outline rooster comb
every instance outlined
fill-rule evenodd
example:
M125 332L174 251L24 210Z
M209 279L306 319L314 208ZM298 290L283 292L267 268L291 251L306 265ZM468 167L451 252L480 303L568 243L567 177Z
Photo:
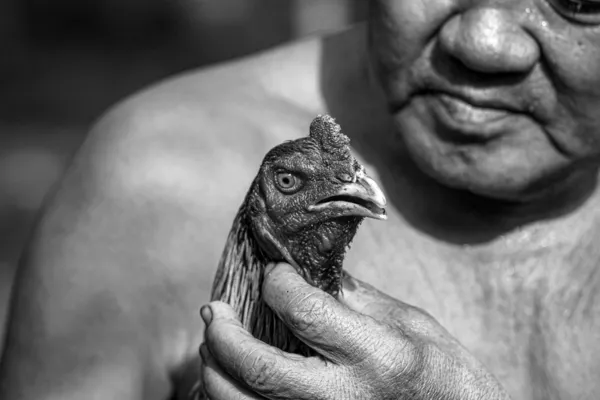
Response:
M310 132L309 136L317 142L323 151L336 155L341 158L347 158L350 154L349 143L350 145L350 139L341 131L341 127L336 123L335 119L328 115L318 115L312 122L310 126Z

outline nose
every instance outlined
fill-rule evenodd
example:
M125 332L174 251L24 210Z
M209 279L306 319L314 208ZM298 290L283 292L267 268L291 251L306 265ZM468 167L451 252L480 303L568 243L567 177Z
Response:
M539 57L540 50L536 41L520 24L520 17L515 10L495 8L489 6L469 9L462 13L454 16L444 24L439 36L441 48L469 68L482 73L521 73L526 72L533 67Z

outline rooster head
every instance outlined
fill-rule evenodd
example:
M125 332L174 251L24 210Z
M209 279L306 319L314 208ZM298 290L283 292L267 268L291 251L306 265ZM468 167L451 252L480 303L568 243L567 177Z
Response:
M285 261L293 265L308 282L336 296L341 286L341 268L346 249L352 240L360 223L365 217L382 220L387 218L384 208L386 201L383 193L374 180L367 176L364 167L350 154L350 139L342 133L339 125L330 116L319 116L311 123L309 136L280 144L267 153L262 163L258 174L246 199L247 220L257 241L268 259Z

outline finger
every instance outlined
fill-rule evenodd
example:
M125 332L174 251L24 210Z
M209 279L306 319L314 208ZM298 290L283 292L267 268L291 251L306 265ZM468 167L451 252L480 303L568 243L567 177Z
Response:
M357 362L364 358L365 352L364 344L367 340L368 332L365 317L355 312L338 302L335 298L321 290L310 285L288 264L280 263L271 268L265 276L263 287L263 297L265 301L298 338L328 359L338 363Z
M253 391L267 398L286 398L309 399L320 398L317 395L315 382L322 380L324 362L315 358L306 358L286 353L255 338L246 330L242 326L234 310L227 304L220 302L212 302L209 306L212 311L212 319L208 325L205 338L208 349L220 367L232 377Z
M371 316L377 320L385 320L389 318L393 312L404 304L380 291L374 287L353 277L348 273L344 271L342 290L339 297L339 301L350 308L362 314Z
M210 400L229 400L233 399L240 400L260 400L265 398L251 392L233 380L233 378L221 369L204 343L200 350L203 362L202 369L202 379L204 391Z

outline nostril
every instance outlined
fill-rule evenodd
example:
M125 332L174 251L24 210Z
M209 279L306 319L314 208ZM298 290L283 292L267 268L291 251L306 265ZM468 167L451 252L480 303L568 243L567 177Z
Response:
M440 45L436 42L431 54L431 66L437 75L444 78L449 83L456 86L482 87L487 88L494 86L508 86L517 84L523 81L529 75L530 71L512 72L502 72L496 71L492 73L486 72L478 71L468 66L460 59L442 50Z
M353 176L347 173L342 173L337 176L338 180L339 180L344 183L348 183L353 182Z

